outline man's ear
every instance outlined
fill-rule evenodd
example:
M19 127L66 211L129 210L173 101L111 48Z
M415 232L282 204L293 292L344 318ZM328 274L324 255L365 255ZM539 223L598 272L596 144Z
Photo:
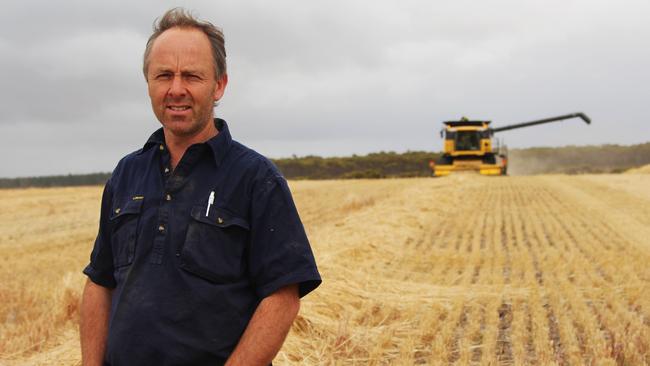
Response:
M217 80L214 92L214 100L215 102L220 100L223 96L225 92L226 86L228 82L228 74L224 74Z

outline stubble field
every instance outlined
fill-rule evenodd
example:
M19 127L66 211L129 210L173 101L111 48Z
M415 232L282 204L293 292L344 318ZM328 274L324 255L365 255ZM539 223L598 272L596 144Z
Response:
M323 286L303 299L301 312L285 344L274 363L280 365L326 364L339 365L357 364L560 365L650 365L650 174L589 176L486 177L462 175L441 179L314 181L292 182L291 186L324 280ZM80 272L87 262L97 228L101 187L0 190L0 365L36 364L80 365L77 330L78 302L85 277Z

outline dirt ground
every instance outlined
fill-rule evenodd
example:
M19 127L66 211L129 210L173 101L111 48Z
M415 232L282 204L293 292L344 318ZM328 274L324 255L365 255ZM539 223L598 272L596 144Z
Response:
M299 181L290 183L325 283L303 299L300 314L274 364L283 365L413 364L504 365L650 365L650 174L508 177L490 178L464 174L441 179ZM97 228L101 187L0 190L0 365L78 365L80 357L77 332L78 302L84 278L80 271L86 265Z

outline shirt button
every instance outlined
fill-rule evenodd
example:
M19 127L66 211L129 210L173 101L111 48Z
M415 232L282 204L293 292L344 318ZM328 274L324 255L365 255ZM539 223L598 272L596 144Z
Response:
M120 208L117 208L114 210L115 214L119 214L121 210Z
M160 146L159 144L159 150L163 151L165 148L164 149L164 145L161 144Z
M170 194L166 194L165 196L165 200L167 201L171 201L172 198Z
M170 169L167 167L165 167L164 172L165 173L169 173Z
M176 257L180 257L180 252L176 252L175 255Z
M159 232L164 232L165 230L165 229L164 225L159 225L159 226L158 228Z

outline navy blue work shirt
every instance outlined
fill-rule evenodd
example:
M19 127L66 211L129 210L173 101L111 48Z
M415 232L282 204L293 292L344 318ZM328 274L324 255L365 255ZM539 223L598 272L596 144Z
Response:
M232 139L224 120L214 119L219 134L206 142L190 146L172 173L162 128L152 135L142 149L128 155L120 161L103 190L99 231L85 274L96 284L113 289L105 363L112 366L133 365L213 365L223 363L234 349L261 300L286 285L298 284L301 297L316 288L321 281L310 246L285 179L269 160ZM212 191L215 201L209 203Z

